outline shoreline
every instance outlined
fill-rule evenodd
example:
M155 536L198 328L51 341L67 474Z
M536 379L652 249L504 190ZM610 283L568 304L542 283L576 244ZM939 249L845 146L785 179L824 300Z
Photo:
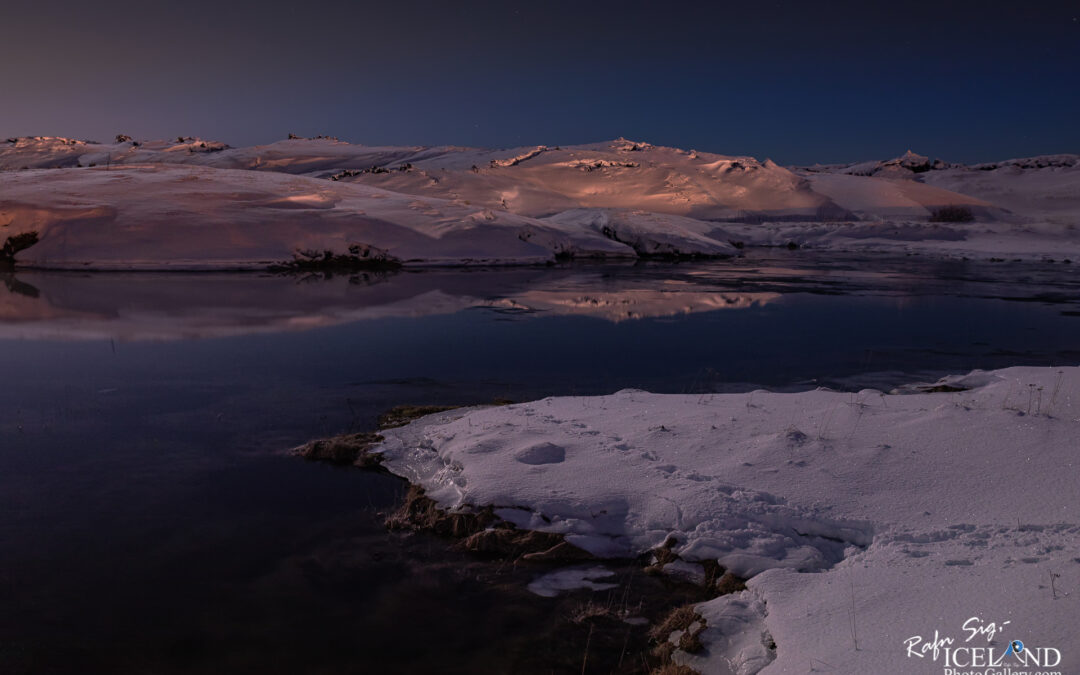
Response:
M344 275L348 274L414 272L429 270L542 269L555 267L654 264L680 265L745 259L748 254L788 251L793 253L823 256L864 256L868 259L916 258L928 261L989 263L997 264L1036 263L1070 265L1080 262L1080 242L1072 248L1062 248L1060 241L1047 242L1043 248L1018 249L1003 245L987 250L939 247L933 244L884 240L879 243L861 241L859 246L832 246L799 241L794 237L784 243L754 244L739 242L738 250L731 254L705 255L693 253L677 254L650 254L633 256L571 255L537 259L464 258L451 260L402 260L395 258L350 261L348 255L339 255L328 251L319 256L300 255L288 260L237 261L194 261L96 263L91 261L55 263L8 261L0 260L0 272L15 274L22 272L56 272L113 274L140 273L197 275L202 274L265 274L297 277L313 274ZM759 236L769 235L767 226L755 225ZM1029 246L1034 242L1014 234L1016 242L1022 241ZM849 223L852 228L863 228L867 223Z
M986 373L978 372L890 392L772 394L767 392L690 396L629 391L610 396L547 399L500 408L472 408L440 412L390 430L370 449L391 472L420 487L444 514L466 513L479 508L526 530L561 534L564 541L599 557L639 558L665 549L678 557L670 562L701 564L709 559L747 579L747 589L694 605L701 619L702 650L672 650L672 662L709 672L720 659L740 658L751 673L786 654L816 655L840 627L826 623L811 632L784 597L793 591L834 594L830 580L860 570L851 601L868 625L881 626L893 610L887 595L915 590L895 570L950 577L959 593L979 593L984 575L995 578L1011 568L1009 552L1036 531L1035 545L1056 561L1080 532L1080 523L1036 516L1030 526L1012 527L993 516L957 525L955 514L974 503L1012 512L1010 505L968 492L979 483L944 491L940 479L921 485L895 474L910 450L937 468L1012 456L1014 433L1005 433L1014 418L1053 434L1045 452L1068 455L1074 389L1080 375L1078 368L1014 368ZM710 434L688 433L714 405L734 416L724 427L740 451L717 464L699 443ZM904 655L898 644L864 637L875 648L851 650L844 663L895 673ZM1059 634L1061 622L1048 618L1039 597L1008 595L1015 622L1036 623L1042 633ZM821 462L852 477L813 488L786 482ZM620 467L634 453L601 451L614 428L632 447L647 441L641 459ZM1053 469L1059 459L1042 460L1054 479L1041 470L1024 481L1040 485L1071 480ZM911 440L960 446L964 449L932 459ZM905 514L924 500L939 510L925 525ZM700 492L709 471L730 472L719 492ZM979 425L949 421L976 414L1002 438L989 442ZM610 479L629 488L627 505L610 501ZM897 489L922 495L901 509L890 495ZM769 461L754 461L736 472L737 460L768 448ZM863 482L876 482L885 493L866 503ZM873 419L905 420L901 437ZM872 605L859 597L870 583L879 587ZM923 586L916 594L925 603L934 586ZM548 496L545 486L568 491L565 497ZM872 517L866 521L851 520L852 508ZM751 539L721 543L740 530ZM722 617L740 616L735 633ZM790 495L762 492L785 484ZM1049 515L1060 508L1054 502L1039 507ZM580 435L576 427L598 430L599 436ZM662 505L665 499L676 499L674 512ZM936 430L943 424L954 429L949 435ZM634 421L645 405L648 419ZM979 442L963 441L964 434L975 434ZM970 542L983 542L977 556ZM1023 564L1014 573L1027 577Z
M354 433L314 440L290 450L289 454L311 461L386 474L404 482L409 487L400 505L384 517L388 531L428 532L452 542L452 546L484 560L532 569L535 577L528 589L540 598L599 591L616 584L594 583L592 579L607 581L617 574L604 567L581 568L589 563L612 566L619 570L634 569L661 581L664 588L671 584L697 588L700 597L693 602L667 607L660 615L631 610L629 606L594 605L592 599L583 604L582 615L571 619L576 624L601 617L613 619L627 627L644 626L646 643L629 645L629 629L621 650L619 672L640 672L635 668L620 668L627 649L641 653L648 673L699 672L678 663L676 653L699 654L706 648L699 638L708 626L697 608L702 603L745 591L747 582L714 563L702 565L701 573L673 552L674 538L656 548L627 557L600 558L566 541L563 535L520 528L496 515L493 505L458 511L444 509L425 494L425 489L385 467L382 455L370 450L385 440L379 432L403 426L430 415L481 409L491 406L398 406L379 417L379 431ZM544 585L548 578L557 585L549 592ZM598 624L589 622L590 641ZM513 404L496 402L494 406Z

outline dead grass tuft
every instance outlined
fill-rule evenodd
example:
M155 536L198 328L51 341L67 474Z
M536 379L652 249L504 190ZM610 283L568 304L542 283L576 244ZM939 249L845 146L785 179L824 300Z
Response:
M393 408L378 417L378 424L380 429L386 429L404 426L415 420L428 415L455 409L459 406L415 405L400 405Z
M745 581L741 578L729 572L724 572L715 582L714 587L718 596L742 591L746 589Z
M653 561L644 568L644 573L652 575L659 575L663 573L663 567L668 564L681 559L672 549L677 543L676 537L669 536L662 545L651 550L650 554Z
M458 539L462 548L476 553L510 560L537 563L569 563L596 559L593 555L569 543L559 534L519 529L495 515L491 507L467 512L454 512L440 509L434 501L427 497L422 487L409 485L403 504L385 520L390 529L422 530Z
M579 624L598 617L613 617L617 615L609 606L591 601L589 601L579 605L571 611L570 618L573 623Z
M650 629L649 636L657 643L652 652L653 658L657 660L665 667L672 665L671 658L676 649L692 654L701 652L704 648L699 635L704 631L706 625L702 616L698 614L692 605L684 605L673 610L659 623ZM671 635L677 632L681 632L676 644L671 642Z
M669 662L661 666L650 671L650 675L698 675L698 672L688 666L676 664Z
M698 614L692 605L685 605L673 609L662 621L651 628L649 632L651 638L658 641L666 641L671 634L676 631L685 631L696 621L702 621L702 617Z
M371 447L383 441L383 437L379 434L364 432L365 433L349 434L326 439L321 439L309 442L293 450L293 453L311 461L323 461L338 465L355 465L365 468L379 468L381 464L381 455L367 452Z

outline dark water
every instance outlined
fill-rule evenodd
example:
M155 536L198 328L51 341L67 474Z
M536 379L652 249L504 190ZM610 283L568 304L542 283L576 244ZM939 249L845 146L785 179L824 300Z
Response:
M784 253L711 264L595 266L517 270L449 271L301 279L251 275L93 275L21 273L0 288L0 638L0 673L551 672L579 665L586 626L573 635L553 626L583 598L541 599L523 589L534 572L477 560L432 537L386 533L380 519L403 492L394 478L297 461L282 451L312 437L371 427L378 412L400 403L470 403L569 394L607 393L627 386L667 393L774 389L890 387L951 372L1019 365L1074 365L1080 361L1080 284L1072 266L840 259ZM598 673L614 668L618 649L600 642L590 662Z

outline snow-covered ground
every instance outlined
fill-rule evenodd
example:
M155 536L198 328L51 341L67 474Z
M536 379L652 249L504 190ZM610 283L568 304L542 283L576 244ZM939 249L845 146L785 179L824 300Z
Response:
M326 253L347 257L356 251L404 264L540 263L559 256L616 258L654 255L721 256L736 254L738 246L795 246L837 250L985 258L1080 259L1080 166L1075 155L1060 155L969 167L943 163L910 153L892 161L788 169L769 161L663 147L625 140L564 147L538 146L498 150L452 147L368 147L327 139L293 139L242 149L199 139L98 143L61 138L18 138L0 142L0 245L21 232L37 232L40 242L14 255L20 265L57 268L190 269L257 268ZM969 213L974 222L933 222L948 207Z
M950 378L934 388L912 387L888 394L880 391L669 395L627 390L609 396L552 398L504 407L450 411L387 432L379 448L390 470L427 489L427 494L447 510L494 505L499 516L522 527L565 534L567 540L602 557L642 553L674 538L674 550L685 562L712 560L749 579L748 590L700 605L707 651L696 655L676 652L675 660L709 673L947 673L945 666L1000 662L1021 672L1026 659L1039 658L1044 671L1070 673L1080 669L1080 647L1074 629L1080 619L1080 472L1080 367L1008 369ZM1014 639L1025 644L1020 655L1002 656Z

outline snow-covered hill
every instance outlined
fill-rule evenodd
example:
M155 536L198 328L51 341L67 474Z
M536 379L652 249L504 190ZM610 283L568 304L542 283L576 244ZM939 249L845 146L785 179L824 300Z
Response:
M196 138L144 142L119 136L113 144L38 136L0 141L0 246L21 233L35 232L38 242L14 254L19 264L54 267L185 268L260 267L326 254L346 262L353 250L398 263L543 262L558 256L628 257L654 255L697 256L732 255L738 246L770 245L990 257L1078 258L1080 249L1074 230L1080 214L1080 172L1076 156L1066 155L969 167L950 165L911 153L883 162L788 169L767 161L655 146L625 139L567 147L539 146L499 150L452 147L368 147L325 138L288 140L242 149Z
M1067 225L1080 224L1080 155L1051 155L963 167L952 167L923 174L921 178L926 184L992 202L1028 220L1042 220Z
M858 212L865 213L856 202L847 200L830 188L843 184L862 196L883 189L849 177L895 178L896 191L903 192L919 191L916 201L923 206L936 202L970 206L977 216L988 217L983 208L988 205L1009 211L1014 221L1047 221L1065 224L1080 223L1080 155L1070 154L1046 155L970 165L943 162L908 151L905 155L890 160L862 162L848 165L819 165L794 169L796 173L808 177L816 189ZM875 196L865 200L877 214L889 202ZM931 191L927 186L936 188L942 192Z
M253 269L285 264L314 264L330 256L357 263L543 263L562 253L586 256L634 257L631 248L591 231L555 227L538 220L442 200L388 192L381 189L277 173L219 169L197 166L135 165L111 169L33 170L4 174L0 214L0 237L34 233L39 241L17 253L17 261L26 266L75 269Z

